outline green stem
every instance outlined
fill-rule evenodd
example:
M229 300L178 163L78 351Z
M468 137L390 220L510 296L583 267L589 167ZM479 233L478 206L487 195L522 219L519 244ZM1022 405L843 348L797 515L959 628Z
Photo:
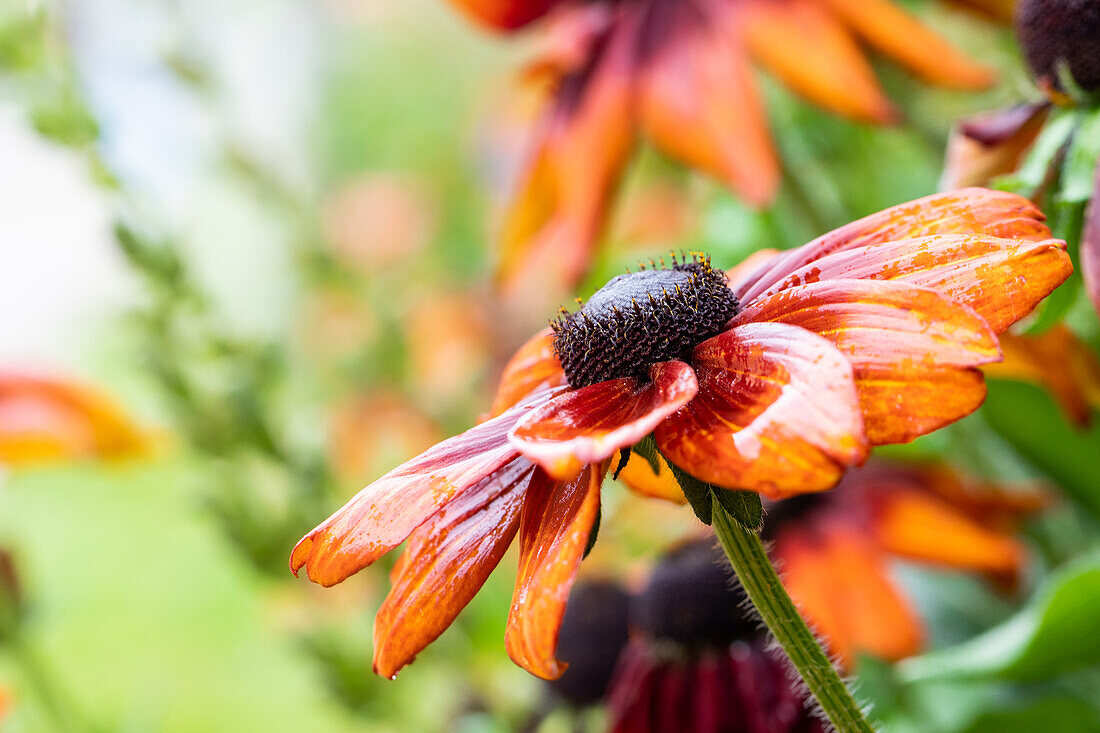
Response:
M712 499L713 525L720 542L748 596L833 725L841 733L873 733L874 729L864 716L858 704L799 613L782 584L757 532L744 527L730 515L717 499Z
M24 680L40 703L58 731L67 731L88 730L89 728L76 711L75 705L65 699L57 683L35 651L23 639L14 639L9 648L13 657L21 671Z

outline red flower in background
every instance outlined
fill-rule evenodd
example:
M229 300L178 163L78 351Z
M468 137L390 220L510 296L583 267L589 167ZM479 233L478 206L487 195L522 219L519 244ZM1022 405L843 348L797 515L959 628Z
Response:
M668 155L717 178L754 205L770 202L779 184L780 171L752 66L758 63L806 99L830 111L864 122L887 123L898 116L880 87L860 41L905 66L930 83L965 89L982 88L993 81L990 70L972 61L890 0L661 0L576 2L545 0L451 0L489 26L510 31L546 16L548 48L532 67L537 76L547 78L551 90L502 232L501 278L509 282L531 272L556 274L572 283L585 273L593 244L602 230L611 198L639 137L643 137Z
M871 445L908 441L976 410L986 394L979 366L1000 359L996 335L1027 314L1072 272L1062 241L1051 240L1037 208L1019 196L974 188L922 199L880 212L756 265L722 274L700 259L616 277L575 313L567 313L521 348L505 370L491 419L409 461L370 485L300 541L292 553L291 568L326 586L340 582L408 539L407 548L392 572L394 586L375 619L375 670L390 677L444 630L481 586L518 533L519 569L506 636L507 651L518 664L541 677L557 677L564 667L553 656L565 602L599 512L600 485L612 457L651 434L664 457L690 474L721 487L754 490L774 498L825 490L836 484L846 467L863 462Z

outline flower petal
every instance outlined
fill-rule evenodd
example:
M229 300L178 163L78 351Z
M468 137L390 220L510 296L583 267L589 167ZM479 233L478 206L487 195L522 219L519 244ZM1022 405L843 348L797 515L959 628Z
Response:
M482 481L480 485L457 497L413 532L393 574L393 585L376 616L374 630L374 670L377 674L391 678L446 629L482 586L513 540L519 525L520 511L536 468L524 459L518 458L514 461L522 470L500 472Z
M1007 109L973 115L958 122L951 132L948 143L943 174L940 181L940 189L952 189L965 186L984 185L997 176L1007 174L1016 170L1025 152L1032 144L1041 130L1051 107L1048 101L1018 105Z
M995 76L991 69L972 60L890 0L824 0L828 6L870 44L916 73L927 81L944 86L963 89L981 89L993 84Z
M777 538L772 554L781 566L784 585L806 619L824 636L830 650L849 668L858 652L868 652L889 660L896 660L914 654L921 648L923 633L919 619L888 577L885 563L873 541L854 529L828 528L819 532L804 531L805 525L792 525Z
M634 492L643 496L662 499L681 504L685 503L686 499L681 488L664 459L660 455L656 455L659 472L655 474L648 461L636 452L632 452L626 466L621 469L618 479Z
M762 205L773 199L779 183L779 168L767 126L765 109L738 33L721 33L720 25L738 22L735 3L713 3L718 16L713 17L698 3L652 3L639 51L644 63L638 86L640 125L655 145L670 155L723 181L753 204Z
M777 322L742 324L697 346L693 360L699 378L699 393L685 408L657 426L655 437L664 457L698 478L727 488L753 490L775 498L829 489L839 480L844 466L860 463L868 451L851 364L833 345L819 335Z
M741 283L752 282L761 274L771 267L774 259L782 254L780 250L769 248L765 248L754 252L733 267L726 270L726 279L731 289L737 292L741 290Z
M567 665L554 658L557 640L570 589L574 581L600 506L600 487L604 473L599 466L593 465L570 482L553 482L540 472L536 473L523 507L520 523L520 549L519 568L506 631L506 648L513 661L536 676L553 680L563 673Z
M450 0L450 2L475 20L498 30L515 30L545 15L559 0Z
M525 462L514 461L518 452L508 443L507 434L529 408L525 403L440 444L398 467L362 490L343 507L299 541L292 553L290 565L295 574L304 566L311 580L325 586L335 585L363 568L400 543L417 527L463 493L482 484L490 476L502 484L512 483L526 469ZM537 401L550 396L549 392L531 399Z
M575 476L584 464L597 463L611 456L620 449L631 446L647 435L664 419L686 404L697 393L698 385L693 369L684 362L670 360L650 367L650 382L643 385L635 378L614 379L565 393L534 409L514 426L508 436L513 446L557 479L567 480Z
M1051 237L1050 230L1043 224L1044 216L1033 203L1019 195L979 188L970 188L928 196L886 209L841 227L778 257L770 268L745 281L735 292L744 305L777 284L791 273L829 254L872 244L939 234L981 234L1018 240L1041 241Z
M741 17L746 41L755 59L789 86L812 102L832 111L863 121L883 123L895 118L893 107L881 90L870 64L846 28L816 2L805 0L755 0L746 7Z
M565 376L553 347L554 334L548 326L539 332L522 346L517 351L505 366L492 407L492 415L496 416L513 406L541 385L555 387L566 384Z
M861 280L827 280L793 287L756 300L734 318L733 324L766 321L786 323L825 336L846 355L853 368L868 439L874 444L906 442L969 414L980 405L986 394L981 373L971 368L996 361L1001 357L996 336L976 312L935 292L898 282Z
M1100 314L1100 164L1098 164L1095 174L1096 178L1091 199L1087 207L1087 214L1082 230L1079 255L1081 269L1086 291L1096 311Z
M933 290L973 309L999 334L1029 313L1072 273L1072 265L1063 241L1053 239L1036 242L1010 240L978 235L944 235L888 242L849 249L823 257L795 271L765 293L770 294L805 283L831 279L896 280Z

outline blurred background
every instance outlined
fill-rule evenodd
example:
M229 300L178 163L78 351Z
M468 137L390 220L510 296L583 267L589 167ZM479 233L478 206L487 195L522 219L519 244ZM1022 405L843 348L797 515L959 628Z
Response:
M785 164L776 203L755 211L720 185L646 148L629 171L592 270L576 292L555 291L550 306L496 293L494 240L535 112L518 79L535 39L494 35L473 25L442 0L3 0L0 9L0 586L0 731L131 731L314 730L337 731L567 731L586 724L507 658L502 645L514 564L507 560L449 631L393 682L372 676L371 619L388 587L386 561L327 591L289 575L286 558L298 538L376 476L475 421L488 406L502 363L558 306L589 293L629 264L676 249L704 249L725 268L763 247L792 247L849 220L937 190L952 122L962 116L1035 97L1009 26L940 1L902 4L1000 75L983 93L928 88L890 62L874 58L875 71L905 121L886 128L851 122L814 108L761 72L771 128ZM1018 529L1030 561L1013 591L975 576L897 561L889 567L926 619L929 649L948 649L1004 622L1018 631L1001 665L960 671L941 659L905 673L870 657L860 668L861 690L900 731L1031 730L1042 719L1053 730L1100 730L1100 581L1096 552L1100 506L1100 433L1087 425L1100 400L1095 358L1098 321L1078 287L1051 319L1070 345L1024 355L995 379L980 412L887 457L944 463L987 482L1041 489L1052 497ZM673 504L630 498L609 482L599 543L581 573L637 586L665 548L699 531L689 510ZM1057 619L1020 631L1019 613L1045 619Z

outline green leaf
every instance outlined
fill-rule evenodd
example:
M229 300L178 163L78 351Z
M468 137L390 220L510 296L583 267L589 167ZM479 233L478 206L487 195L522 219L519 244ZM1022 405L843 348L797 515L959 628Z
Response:
M1073 133L1078 117L1075 110L1067 110L1054 113L1032 146L1031 150L1017 172L1015 180L1029 195L1042 186L1058 154Z
M1007 621L964 643L907 660L898 665L899 677L909 683L933 680L992 679L1027 681L1047 679L1082 668L1100 664L1100 549L1072 563L1053 575L1027 606Z
M1084 113L1066 153L1066 157L1062 169L1062 177L1058 195L1058 199L1065 202L1084 203L1090 199L1093 193L1094 175L1100 155L1100 108Z
M761 499L756 492L732 490L715 486L700 480L669 461L666 456L666 461L694 512L703 523L708 525L712 524L712 497L738 522L747 529L756 530L762 526L763 512Z
M1070 697L1053 697L1034 701L1029 704L1013 706L983 713L964 729L962 733L1033 733L1040 730L1056 731L1060 733L1094 733L1100 729L1100 718L1094 708L1081 700Z
M658 450L654 439L652 435L648 435L633 446L632 451L643 457L649 464L655 476L660 473L659 463L657 458Z

